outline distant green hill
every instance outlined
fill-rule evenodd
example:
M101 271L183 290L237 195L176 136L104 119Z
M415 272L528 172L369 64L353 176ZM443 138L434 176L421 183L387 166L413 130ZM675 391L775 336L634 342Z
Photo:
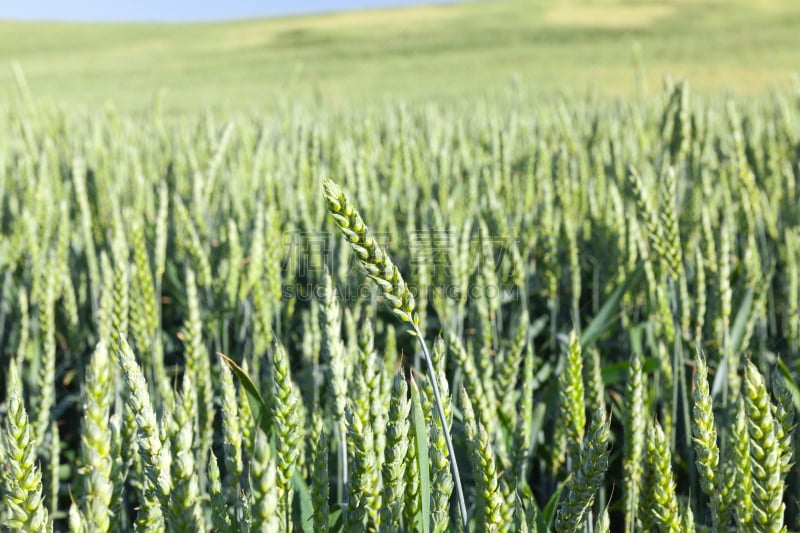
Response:
M635 91L634 42L641 47L647 88L659 88L661 75L668 70L674 78L688 77L695 91L726 88L748 94L766 91L772 83L786 83L791 72L800 67L800 2L790 0L732 1L543 1L503 0L315 16L204 24L79 24L0 22L0 100L14 93L11 62L20 62L33 93L69 105L99 106L110 100L123 110L145 107L159 88L167 88L166 107L184 110L206 104L240 108L269 106L276 98L323 99L330 101L381 102L387 97L438 99L484 94L490 90L505 90L516 76L527 91L544 95L562 92L579 93L593 87L603 94L625 95Z

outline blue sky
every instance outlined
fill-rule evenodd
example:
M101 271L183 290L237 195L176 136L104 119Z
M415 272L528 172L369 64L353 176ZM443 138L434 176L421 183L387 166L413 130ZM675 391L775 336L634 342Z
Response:
M165 22L202 21L300 14L428 3L444 3L448 0L259 0L194 0L75 0L67 2L62 0L0 0L0 19L80 21L161 21Z

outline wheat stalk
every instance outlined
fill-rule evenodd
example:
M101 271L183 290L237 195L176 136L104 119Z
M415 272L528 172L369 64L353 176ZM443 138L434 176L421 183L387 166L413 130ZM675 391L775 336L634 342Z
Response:
M414 312L414 299L397 268L377 242L357 211L343 191L332 180L324 178L322 183L323 187L323 196L337 225L358 257L359 262L369 277L378 284L394 315L411 325L413 334L418 340L424 356L434 393L434 399L442 426L447 424L433 362L419 327L419 318ZM466 531L468 525L466 507L454 450L449 432L444 432L456 489L463 526Z

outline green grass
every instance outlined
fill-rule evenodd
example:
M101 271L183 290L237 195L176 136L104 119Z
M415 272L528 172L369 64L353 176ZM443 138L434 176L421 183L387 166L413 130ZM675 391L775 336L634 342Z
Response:
M607 0L552 2L541 0L502 0L496 1L300 17L203 24L83 24L0 22L0 84L7 88L0 100L13 94L11 62L20 62L34 94L71 106L96 107L112 100L120 109L135 110L147 105L159 88L167 88L166 108L184 110L207 106L243 109L268 106L286 95L308 102L321 97L327 102L381 102L398 96L411 101L440 100L481 95L488 91L507 90L513 78L521 79L527 89L541 96L595 90L610 96L628 96L635 90L632 48L637 42L642 48L647 86L651 92L659 87L663 73L689 78L696 93L730 88L745 94L763 93L774 83L784 83L800 62L800 3L787 0L690 1L678 0L672 2Z

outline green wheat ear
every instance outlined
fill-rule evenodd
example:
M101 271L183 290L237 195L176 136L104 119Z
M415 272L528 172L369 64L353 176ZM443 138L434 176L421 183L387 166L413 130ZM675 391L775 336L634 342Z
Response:
M753 484L753 525L756 532L773 532L782 531L785 506L783 499L785 487L783 482L780 444L776 436L776 425L772 413L772 407L763 376L752 362L748 361L745 366L743 395L750 439L750 454Z
M442 401L434 363L419 328L419 317L414 311L415 304L414 299L399 271L390 258L377 242L352 203L336 183L329 179L322 178L323 194L329 211L348 242L357 255L360 263L366 272L379 286L392 311L397 317L411 325L413 329L409 333L416 336L423 352L429 377L434 394L434 401L443 428L449 427ZM468 527L467 512L454 449L449 431L444 431L463 527L466 531Z
M396 266L377 242L359 214L343 191L331 179L323 178L323 196L336 223L357 255L360 263L369 277L378 284L392 311L401 320L418 325L418 317L414 314L415 302L413 297Z
M36 444L32 435L32 429L22 397L21 379L15 361L11 359L8 369L8 408L5 425L5 456L6 463L0 471L0 488L3 494L3 506L8 508L0 513L0 524L13 530L28 531L52 531L52 525L42 496L42 474L36 463Z
M579 457L579 465L567 483L567 496L559 507L556 518L555 530L559 532L580 531L594 502L596 493L602 484L608 467L610 450L610 426L611 420L601 409L594 413L589 431L584 437Z
M714 422L712 399L709 391L707 363L703 354L698 352L696 359L696 372L694 381L695 385L693 395L694 402L693 411L693 439L696 457L696 465L700 478L700 485L702 490L711 500L712 521L715 525L719 523L719 508L720 502L717 493L718 478L717 474L719 462L719 451L717 443L717 434Z

